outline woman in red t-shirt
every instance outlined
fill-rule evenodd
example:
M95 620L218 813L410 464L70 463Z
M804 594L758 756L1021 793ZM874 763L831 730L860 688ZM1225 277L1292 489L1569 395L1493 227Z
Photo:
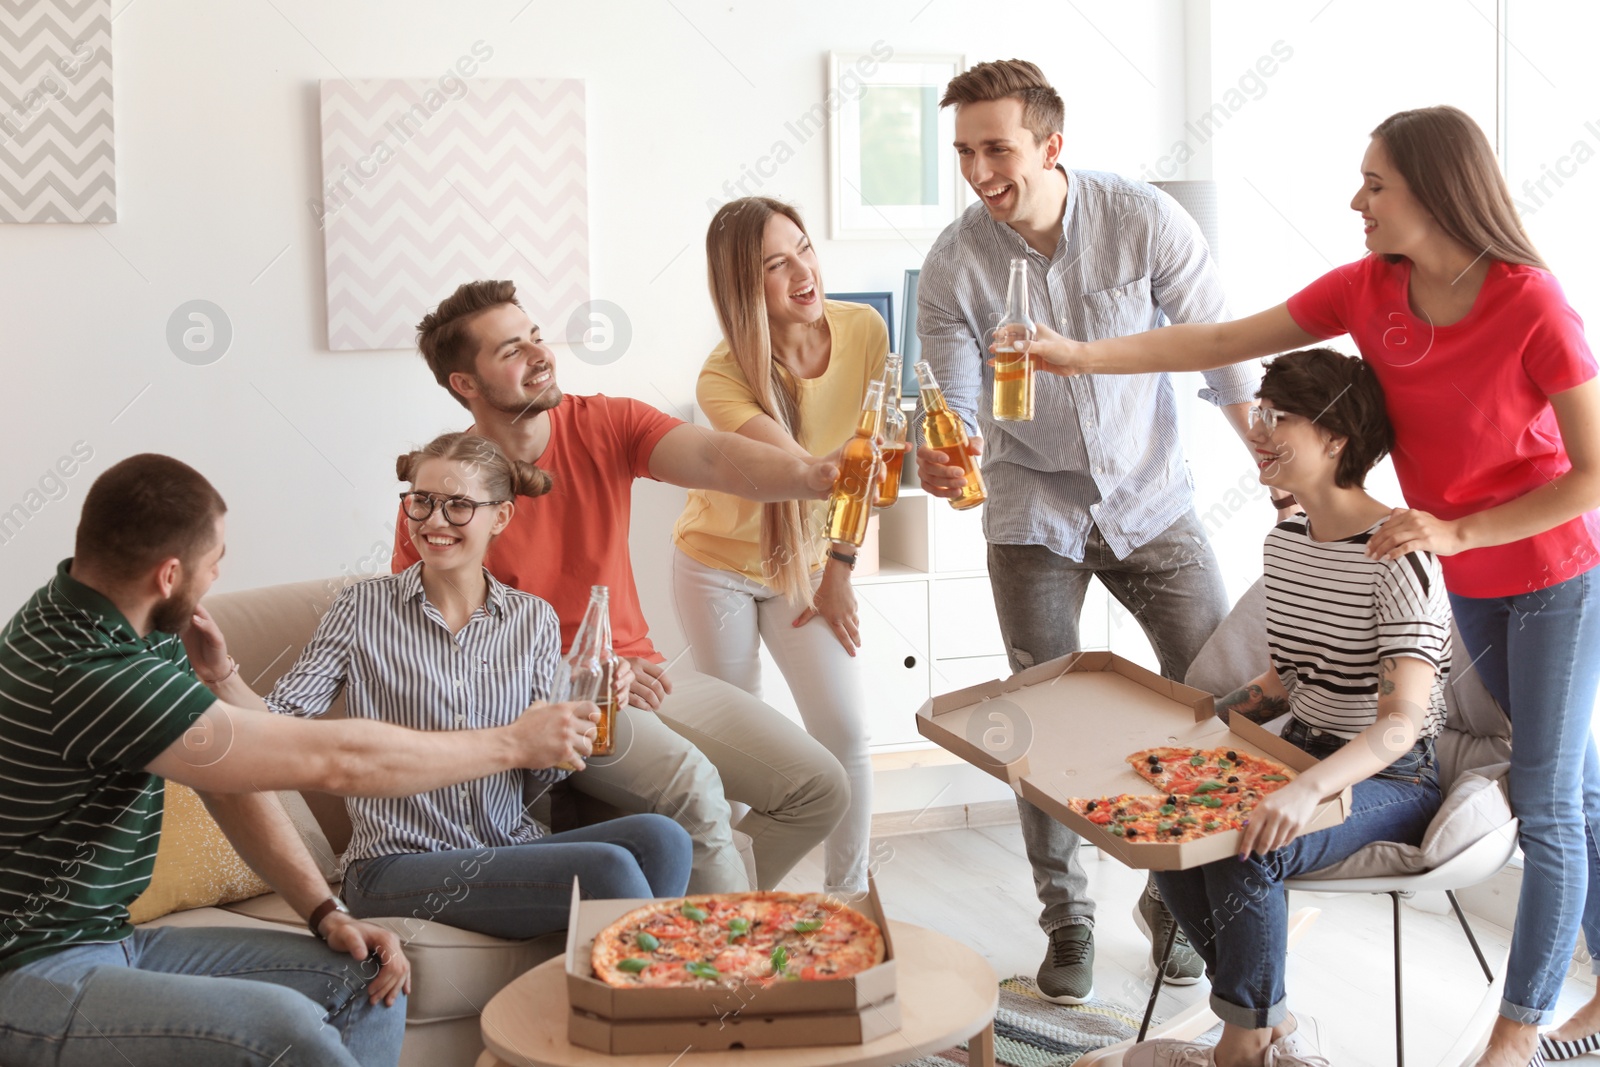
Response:
M1600 1045L1600 995L1541 1043L1536 1026L1549 1022L1581 924L1592 955L1600 955L1600 770L1590 726L1600 674L1600 499L1600 383L1580 320L1525 234L1486 138L1471 118L1453 107L1398 112L1376 128L1361 164L1362 185L1349 205L1362 216L1370 256L1326 274L1279 307L1234 322L1183 325L1085 345L1041 328L1033 348L1042 368L1063 374L1200 370L1269 355L1348 332L1381 380L1395 433L1394 464L1407 502L1369 543L1369 555L1391 560L1418 549L1439 554L1466 655L1514 724L1510 798L1519 818L1526 866L1500 1015L1480 1065L1519 1065L1535 1057L1564 1058Z

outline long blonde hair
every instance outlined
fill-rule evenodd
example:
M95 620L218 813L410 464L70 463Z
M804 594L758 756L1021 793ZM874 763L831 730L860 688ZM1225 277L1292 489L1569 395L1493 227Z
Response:
M798 442L801 424L797 390L792 377L773 357L764 285L763 239L767 223L776 213L788 217L804 234L807 230L798 212L788 204L766 197L746 197L726 203L712 219L706 238L709 290L724 337L759 407ZM809 607L813 604L805 509L799 500L763 504L760 539L763 575L768 585L797 606ZM815 281L818 292L824 291L820 277Z

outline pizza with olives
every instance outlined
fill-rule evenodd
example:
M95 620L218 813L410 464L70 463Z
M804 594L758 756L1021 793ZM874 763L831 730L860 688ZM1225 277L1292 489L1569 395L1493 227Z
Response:
M786 980L815 981L848 978L885 960L885 944L878 926L861 913L821 893L756 892L697 895L656 901L627 913L598 934L591 953L594 976L608 985L626 988L647 988L769 985Z
M1160 746L1135 753L1126 758L1136 773L1163 791L1158 795L1125 795L1068 800L1068 808L1112 835L1134 843L1180 843L1231 830L1240 830L1261 798L1288 783L1296 776L1292 770L1270 759L1226 748L1204 749Z

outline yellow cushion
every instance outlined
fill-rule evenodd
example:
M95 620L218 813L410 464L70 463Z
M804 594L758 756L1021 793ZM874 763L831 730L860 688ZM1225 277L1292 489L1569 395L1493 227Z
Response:
M270 892L271 888L241 859L194 791L169 780L165 786L165 809L158 851L150 886L130 905L130 921L137 924L177 911L229 903Z

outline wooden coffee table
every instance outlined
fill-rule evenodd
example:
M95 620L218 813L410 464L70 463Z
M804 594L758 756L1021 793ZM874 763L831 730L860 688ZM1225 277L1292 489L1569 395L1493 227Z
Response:
M567 1040L568 1010L563 956L549 960L514 980L488 1003L480 1021L486 1049L476 1067L679 1067L889 1067L942 1051L971 1038L969 1057L972 1067L995 1067L993 1020L998 1000L998 980L985 958L959 942L930 930L891 920L902 1024L900 1030L868 1043L784 1049L728 1050L640 1055L611 1055L570 1045Z

